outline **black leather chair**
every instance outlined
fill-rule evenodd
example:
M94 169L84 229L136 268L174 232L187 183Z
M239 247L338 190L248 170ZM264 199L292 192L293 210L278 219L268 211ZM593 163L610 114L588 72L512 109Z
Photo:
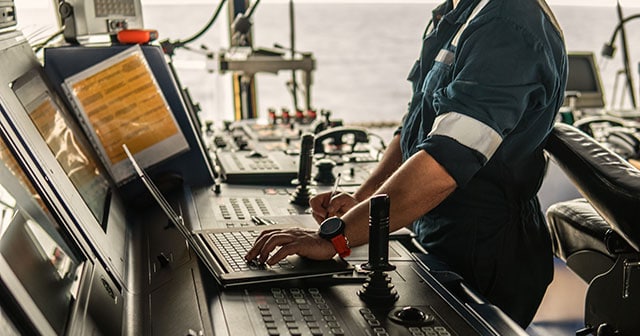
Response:
M588 283L585 306L585 329L578 331L578 335L640 335L640 172L622 158L575 127L557 123L546 145L546 151L572 181L585 199L573 200L552 205L546 212L556 255L567 263L568 267Z

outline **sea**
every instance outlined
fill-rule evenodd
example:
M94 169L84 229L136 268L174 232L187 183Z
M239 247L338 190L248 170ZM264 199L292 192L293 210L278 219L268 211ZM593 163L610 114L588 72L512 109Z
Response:
M311 104L313 109L330 111L333 118L342 119L345 123L398 122L405 111L410 95L410 87L406 77L419 52L423 32L435 3L372 2L350 3L332 2L294 3L292 21L288 3L273 3L262 1L252 14L254 47L272 48L275 44L287 48L291 46L291 27L293 27L295 51L312 53L317 65L312 77ZM187 87L193 99L201 108L201 118L214 121L233 119L230 74L218 71L219 55L228 47L228 20L226 8L209 30L186 48L178 49L173 57L181 84ZM551 6L563 29L568 51L592 51L597 57L608 106L625 108L629 106L629 98L621 88L622 78L616 73L623 68L622 54L618 38L616 55L610 59L602 57L600 53L602 46L609 41L618 19L615 7L612 0L611 6ZM187 39L201 30L215 11L218 1L207 4L142 5L145 28L157 30L161 40L177 41ZM262 73L257 75L255 81L258 118L265 118L267 109L293 108L292 94L287 84L292 80L291 71L281 71L276 74ZM41 41L57 29L55 13L51 7L23 6L17 0L17 14L19 27L33 43ZM630 59L636 90L640 85L638 78L640 55L640 20L626 23ZM640 4L635 7L623 7L624 16L640 13ZM299 105L304 107L303 92L299 91ZM614 98L613 92L617 80L619 84ZM302 80L299 72L296 79L300 84Z

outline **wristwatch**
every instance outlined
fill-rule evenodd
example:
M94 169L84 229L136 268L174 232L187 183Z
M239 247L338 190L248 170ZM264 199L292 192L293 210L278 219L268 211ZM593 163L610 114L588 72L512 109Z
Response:
M339 256L343 258L349 256L351 252L348 241L345 235L344 236L345 225L344 221L338 217L334 217L326 218L321 224L318 231L319 236L324 239L329 240L333 245Z

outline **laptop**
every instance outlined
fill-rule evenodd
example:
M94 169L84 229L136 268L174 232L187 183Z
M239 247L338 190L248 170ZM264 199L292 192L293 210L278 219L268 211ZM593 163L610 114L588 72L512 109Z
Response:
M323 261L316 261L295 255L289 256L277 264L272 266L245 261L244 256L251 247L262 229L267 225L269 229L298 227L307 228L317 228L317 225L311 216L296 216L294 221L288 216L263 218L255 217L251 219L255 225L240 227L203 230L195 232L188 229L182 216L176 212L164 196L134 158L127 147L123 145L124 150L140 179L172 223L185 238L200 259L212 273L221 286L228 287L304 278L328 276L353 272L354 267L340 257L336 256L332 259Z

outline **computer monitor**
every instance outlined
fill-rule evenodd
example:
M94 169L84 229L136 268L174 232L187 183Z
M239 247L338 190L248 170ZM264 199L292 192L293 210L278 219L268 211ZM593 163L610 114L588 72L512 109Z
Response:
M66 78L62 85L76 115L101 159L117 184L121 185L134 174L122 149L123 144L127 145L144 166L151 166L162 162L181 153L188 151L189 146L163 93L154 76L140 47L135 45L86 69Z
M82 96L70 94L75 84L93 81L91 74L102 73L103 65L109 68L116 64L122 64L128 69L127 62L121 63L119 55L125 56L124 60L137 54L141 51L157 85L155 97L159 92L169 108L165 112L153 114L172 118L179 127L179 132L169 136L167 132L163 132L158 141L153 141L153 145L142 151L133 150L134 155L152 176L163 176L175 182L191 186L201 186L213 184L213 173L207 158L207 149L192 114L188 110L161 48L154 45L143 45L132 47L128 45L113 45L100 47L68 46L44 49L44 65L45 73L60 95L76 106L74 110L79 117L85 119L85 126L93 125L94 130L87 130L87 134L93 133L95 138L96 124L110 125L111 121L105 124L100 121L99 115L92 114L91 99L85 104L81 104ZM141 183L128 183L126 176L132 171L125 161L119 160L115 163L107 163L107 168L113 170L116 183L120 180L124 184L117 184L123 198L145 191ZM112 99L123 93L112 94L108 91L112 87L118 90L133 90L132 94L126 97L128 101L134 100L141 95L136 88L131 88L135 83L131 82L126 85L120 85L114 80L112 85L107 85L102 88L106 93L106 99ZM126 144L132 149L133 144L142 142L126 140ZM118 158L120 158L122 142L112 149L119 150ZM134 116L142 111L130 111L129 115ZM136 135L132 133L122 139L127 139ZM85 105L83 113L79 105ZM109 157L107 152L100 157ZM110 78L107 71L104 78ZM111 113L120 111L114 108Z
M81 128L74 120L73 115L50 84L30 45L20 31L0 35L0 64L11 64L0 73L0 94L1 126L17 139L12 142L23 156L24 166L34 176L39 177L38 189L47 197L48 205L55 209L58 218L62 218L67 230L92 253L111 273L116 282L124 283L126 276L127 244L128 244L125 209L121 201L114 196L116 188Z
M566 90L567 95L575 94L576 98L565 98L564 105L569 107L572 99L576 102L572 106L579 109L592 108L596 109L605 107L604 93L599 70L593 52L570 52L568 55L568 78Z
M87 205L102 228L106 232L108 207L110 198L110 186L106 174L99 161L92 153L90 144L85 140L80 129L68 113L62 108L62 104L48 88L41 74L41 70L36 68L26 73L11 83L11 88L23 106L36 127L74 186L82 196L83 200Z
M22 309L27 310L33 325L25 325L24 321L13 321L21 334L49 333L64 334L80 280L78 276L83 259L70 247L68 235L55 220L50 211L45 205L41 196L5 141L0 136L0 288L0 294L3 298L12 297ZM0 308L8 310L15 316L15 306ZM7 331L0 327L0 333ZM32 306L37 309L27 309Z
M57 6L60 2L60 20L65 29L64 34L65 38L70 39L78 39L98 35L112 35L123 29L143 29L143 22L141 4L140 0L54 0Z

